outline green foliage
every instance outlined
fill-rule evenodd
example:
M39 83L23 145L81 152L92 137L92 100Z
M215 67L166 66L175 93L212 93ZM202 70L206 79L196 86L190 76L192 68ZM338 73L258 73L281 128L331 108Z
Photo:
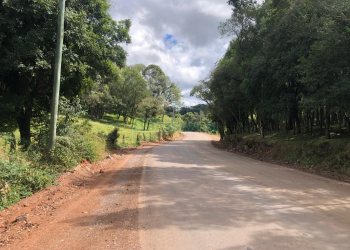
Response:
M193 89L191 94L196 96L207 102L213 119L217 124L222 139L230 134L260 133L263 137L269 132L278 132L284 130L287 134L291 131L296 134L303 133L325 135L331 139L331 131L344 134L346 129L350 132L350 51L349 47L350 7L350 0L296 0L266 1L260 4L253 0L236 0L227 2L234 8L231 18L221 25L223 33L235 35L226 53L211 73L209 78Z
M162 112L162 101L159 97L155 97L151 96L144 99L143 99L138 108L138 111L140 114L144 119L144 125L143 129L145 130L149 130L149 126L151 121L151 119L153 119Z
M16 127L20 130L21 144L30 145L32 119L49 110L52 88L51 84L53 76L53 65L55 52L57 15L57 1L52 0L42 1L9 0L1 1L0 18L0 131L13 131ZM115 75L114 68L125 65L126 53L119 44L131 42L128 33L131 24L129 20L118 22L114 21L109 13L109 6L106 0L91 0L83 1L73 0L67 2L66 8L62 74L61 95L71 97L78 94L92 82L98 81L104 83L108 82Z
M163 129L162 133L164 138L167 139L169 139L173 137L178 130L176 127L176 125L172 124L167 124Z
M138 146L141 145L142 139L140 134L137 134L136 141L136 143Z
M172 119L167 116L164 117L165 126L164 133L161 129L163 125L160 117L156 118L148 131L143 131L143 120L136 119L134 125L124 123L122 117L119 121L116 116L111 115L105 116L103 120L97 121L86 120L72 114L81 114L81 108L76 108L80 105L67 105L68 109L63 107L68 103L79 103L79 100L61 100L62 105L59 123L60 130L54 150L47 152L46 146L47 138L46 126L42 125L34 135L33 142L27 151L17 150L9 155L9 145L6 147L8 152L0 152L0 195L1 193L0 209L10 205L22 198L27 196L45 187L53 182L57 175L74 167L83 160L93 161L104 157L106 153L106 145L107 135L111 140L117 139L112 145L117 145L122 148L131 147L147 142L160 140L165 136L170 137L174 132L174 128L177 132L181 126L181 120L175 117L171 126ZM4 144L3 136L1 136L0 141ZM73 107L76 107L75 111L71 112ZM118 130L114 130L117 124ZM109 136L107 134L112 131ZM0 146L0 150L4 149ZM4 159L10 159L10 161Z
M14 133L2 133L1 136L2 134L3 144L3 150L9 152L7 153L12 153L16 151L17 147L17 143L16 138Z
M88 89L83 92L82 99L84 108L86 109L89 116L90 117L94 119L102 119L106 111L110 111L115 103L110 93L110 89L108 85L101 84L95 83Z
M22 198L26 197L39 190L40 190L53 182L53 176L43 169L36 168L24 163L17 161L10 162L0 159L0 210L18 201Z
M187 131L206 132L214 133L217 131L216 128L216 124L209 119L203 112L197 113L188 112L182 116L182 118L184 122L182 129L182 130Z
M168 89L171 85L170 79L166 76L162 69L157 65L151 65L147 66L143 71L143 75L146 80L148 84L148 86L152 94L152 96L157 97L163 96Z
M28 153L31 157L32 161L37 163L39 165L46 165L50 168L58 172L67 170L75 166L79 163L84 160L94 161L97 157L91 142L85 139L85 135L92 129L87 122L79 124L78 121L80 116L85 114L78 98L73 98L71 101L63 97L60 99L59 108L60 116L58 120L57 131L57 140L54 149L47 153L47 135L48 121L46 121L38 131L34 135L34 139L32 145L28 148Z
M67 134L71 134L73 133L69 130L71 129L75 129L74 125L78 120L78 118L84 115L85 115L85 111L84 111L79 98L78 97L72 98L70 100L64 97L61 97L59 101L59 111L60 117L58 118L57 133L58 135L62 135L63 136Z
M130 118L134 119L137 113L138 106L142 101L148 95L147 84L141 73L137 68L133 67L127 67L121 70L121 74L119 79L110 83L110 92L112 97L114 101L114 109L111 110L115 112L119 115L123 115L125 123L129 117Z

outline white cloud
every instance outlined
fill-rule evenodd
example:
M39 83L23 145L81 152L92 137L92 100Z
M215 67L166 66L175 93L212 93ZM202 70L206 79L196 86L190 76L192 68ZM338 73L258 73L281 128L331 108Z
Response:
M198 84L200 80L206 78L217 61L224 53L228 45L229 38L221 38L218 31L219 24L231 15L231 8L226 4L227 0L170 0L166 1L162 0L112 0L111 5L111 14L116 19L131 19L133 24L131 30L132 44L125 47L128 53L128 65L141 63L146 65L153 64L159 65L171 79L181 87L184 97L184 103L187 105L197 104L199 100L189 96L189 92L194 85ZM165 41L166 35L171 35L172 43Z

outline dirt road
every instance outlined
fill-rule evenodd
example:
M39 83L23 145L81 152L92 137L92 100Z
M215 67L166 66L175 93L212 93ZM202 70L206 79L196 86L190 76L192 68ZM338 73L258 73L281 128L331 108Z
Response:
M98 249L193 250L247 250L303 250L316 249L329 250L350 249L350 185L279 166L250 159L217 149L212 146L208 135L196 133L185 133L184 139L134 151L128 155L106 161L107 167L102 173L92 176L90 181L86 183L79 181L79 188L69 189L69 199L54 187L21 202L7 211L0 213L0 222L7 220L12 213L20 214L25 212L29 217L28 221L12 222L0 224L0 240L4 245L4 249ZM49 209L44 214L40 206ZM51 200L61 200L59 204Z
M184 249L188 250L195 249L241 250L245 249L268 250L303 250L316 249L329 250L350 249L350 185L301 172L287 168L250 159L216 149L209 142L209 136L196 133L187 133L183 141L178 141L155 148L147 158L141 185L139 217L140 229L140 241L142 249Z

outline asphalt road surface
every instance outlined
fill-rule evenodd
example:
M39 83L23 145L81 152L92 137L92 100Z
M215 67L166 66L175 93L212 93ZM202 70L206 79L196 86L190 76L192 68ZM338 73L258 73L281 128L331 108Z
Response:
M313 249L332 250L350 250L350 185L280 166L259 161L216 149L210 143L210 136L198 133L185 133L184 140L161 145L148 153L145 160L139 195L139 208L138 212L140 247L147 250L152 249L156 250L179 249L189 250L193 249L243 250L249 249L258 250L309 250Z

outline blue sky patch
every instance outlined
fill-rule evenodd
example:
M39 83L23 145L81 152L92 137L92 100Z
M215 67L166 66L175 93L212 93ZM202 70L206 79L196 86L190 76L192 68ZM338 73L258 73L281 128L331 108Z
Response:
M174 36L170 34L166 34L163 39L163 41L165 45L165 46L167 49L171 49L178 44L178 42L174 37Z

